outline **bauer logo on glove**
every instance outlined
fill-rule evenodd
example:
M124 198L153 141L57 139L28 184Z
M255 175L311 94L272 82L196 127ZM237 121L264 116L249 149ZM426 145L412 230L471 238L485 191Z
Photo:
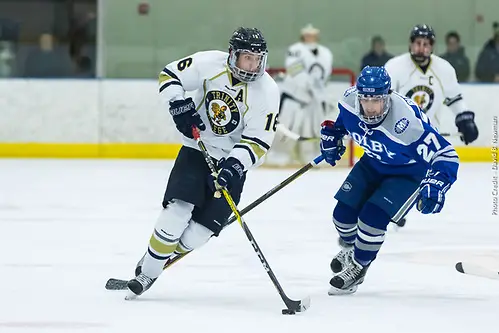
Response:
M325 120L321 125L321 141L320 146L321 152L325 159L330 165L335 166L337 161L341 159L342 155L346 152L346 148L343 144L343 138L345 134L345 130L341 128L336 127L334 122L330 120Z
M417 208L421 213L426 214L433 214L438 213L442 210L445 200L445 194L448 190L450 188L450 184L445 175L439 171L428 171L427 176L421 182L418 199Z
M195 105L191 98L188 98L184 100L178 100L170 102L170 113L172 116L175 123L177 129L185 136L192 139L193 138L192 131L193 125L203 131L207 128L206 127L196 110Z

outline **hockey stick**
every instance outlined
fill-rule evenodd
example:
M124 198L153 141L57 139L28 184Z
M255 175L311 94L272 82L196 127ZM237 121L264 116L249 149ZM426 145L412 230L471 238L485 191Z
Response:
M443 132L445 133L439 133L442 137L451 138L460 138L463 142L463 134L460 132L451 133L447 133Z
M324 156L320 155L304 166L280 183L251 203L240 211L240 215L242 216L249 212L291 183L324 160ZM128 280L110 278L106 283L105 288L108 290L126 290ZM187 255L191 252L175 255L169 258L165 264L163 270L165 270ZM231 224L237 220L236 216L231 216L224 228Z
M461 273L469 275L472 275L480 277L492 279L499 280L499 271L496 271L485 268L484 267L467 262L458 262L455 266L456 270Z
M395 224L395 228L396 232L397 230L405 225L405 220L401 226L399 223L400 221L405 218L405 217L409 211L410 211L417 200L419 195L419 187L418 189L414 191L401 207L397 213L392 217L388 223L393 223ZM345 247L349 245L345 243L341 237L338 237L338 245L341 247Z
M275 128L285 136L293 140L294 141L319 141L320 139L321 138L311 137L304 137L290 130L285 126L283 124L279 123Z
M308 297L299 301L291 300L285 293L277 279L264 255L250 231L247 225L242 218L230 193L225 188L221 187L219 189L222 193L224 197L251 244L258 256L263 266L287 308L282 310L282 314L293 314L307 310L310 305L310 297ZM217 170L212 159L209 154L204 144L201 140L199 130L193 127L193 135L212 173L216 174Z

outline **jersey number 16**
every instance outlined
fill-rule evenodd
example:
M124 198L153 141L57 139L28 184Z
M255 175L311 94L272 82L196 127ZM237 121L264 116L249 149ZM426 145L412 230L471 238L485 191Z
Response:
M265 129L266 131L270 131L272 129L275 133L278 120L278 114L270 113L266 115L267 120L266 122Z

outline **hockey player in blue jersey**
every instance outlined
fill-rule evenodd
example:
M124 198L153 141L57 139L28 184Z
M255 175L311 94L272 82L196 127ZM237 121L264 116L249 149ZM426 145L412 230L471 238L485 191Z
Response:
M337 203L333 212L333 222L344 244L341 250L331 261L331 268L334 274L330 282L329 295L354 293L363 281L368 268L375 259L383 243L389 221L401 219L415 203L417 208L423 214L439 213L443 207L446 193L456 180L459 164L458 156L452 145L441 136L430 124L427 117L413 101L391 90L391 78L383 67L368 67L363 69L358 78L356 86L349 88L337 105L340 111L336 122L326 121L321 126L321 152L327 162L334 166L345 151L342 141L343 137L348 134L363 148L364 154L351 171L335 196Z

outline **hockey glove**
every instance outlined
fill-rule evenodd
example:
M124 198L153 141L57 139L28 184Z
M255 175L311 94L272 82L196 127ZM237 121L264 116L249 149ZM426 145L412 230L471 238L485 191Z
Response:
M475 114L471 111L464 111L456 116L455 121L456 127L457 125L458 130L461 134L461 140L467 145L475 141L478 137L478 129L474 121Z
M343 128L336 128L333 121L329 120L325 120L321 125L321 138L320 147L322 156L325 158L326 162L335 167L337 161L339 161L346 150L346 148L343 144L343 137L346 132Z
M228 159L222 158L218 163L219 168L220 172L216 175L210 175L211 179L209 182L210 187L213 191L217 191L214 183L215 180L221 187L225 187L229 192L232 188L241 186L244 179L244 167L239 160L233 157L229 157Z
M195 109L195 105L191 98L186 98L188 99L170 102L170 113L172 116L178 130L185 136L189 138L193 139L192 131L192 127L195 126L200 129L198 130L204 131L206 127L202 120L200 116Z
M445 175L439 171L432 171L430 170L421 182L419 189L419 193L417 203L417 210L424 214L433 214L438 213L442 210L445 200L445 194L450 187L450 183Z

